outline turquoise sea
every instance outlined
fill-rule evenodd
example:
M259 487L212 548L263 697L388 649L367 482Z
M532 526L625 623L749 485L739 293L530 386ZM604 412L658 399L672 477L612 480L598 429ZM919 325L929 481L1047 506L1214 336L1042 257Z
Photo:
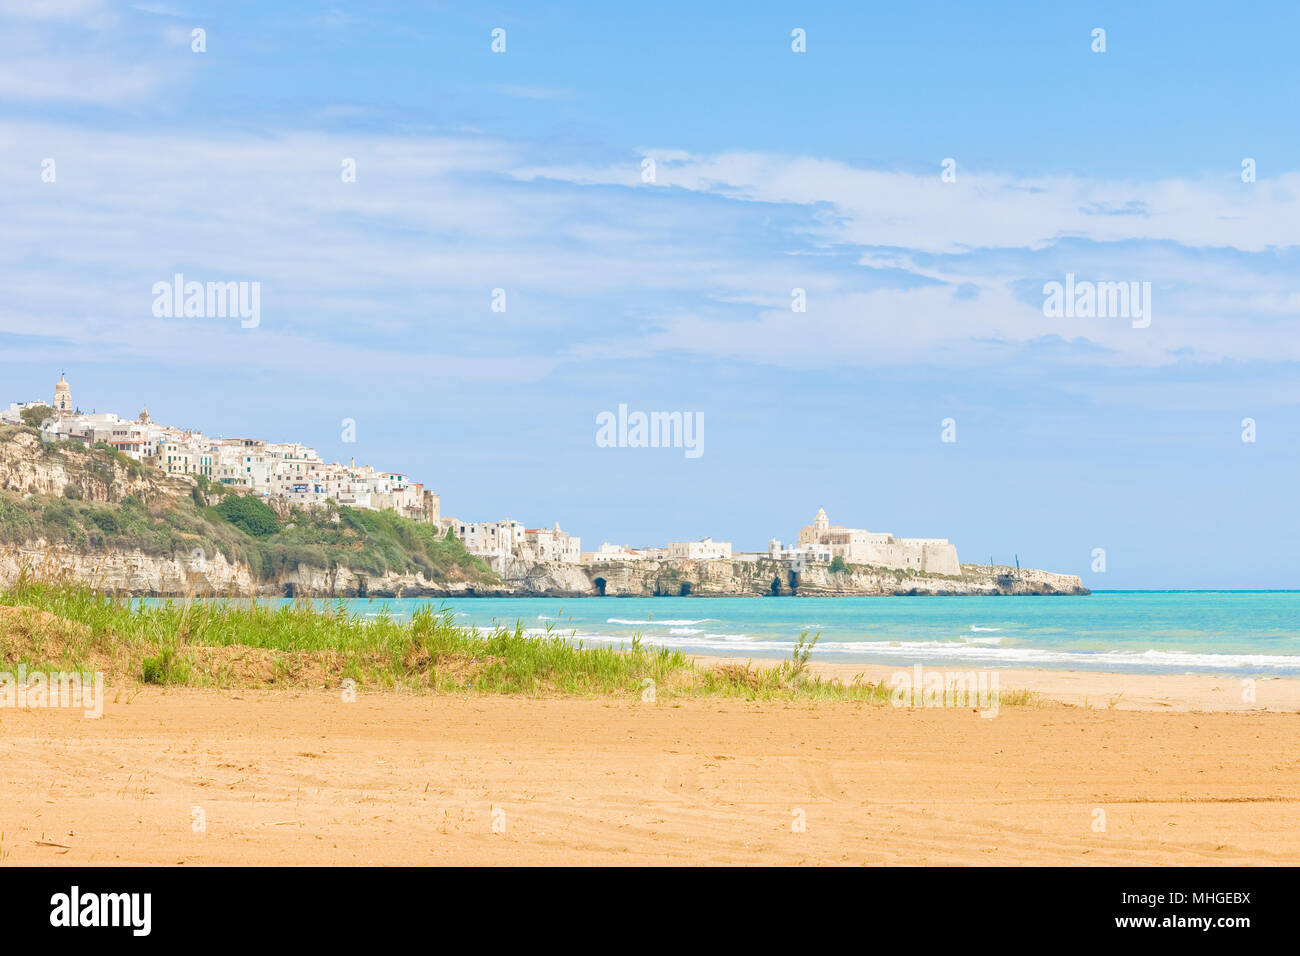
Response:
M355 613L406 616L425 603L450 609L459 623L485 628L519 622L528 630L575 637L591 644L626 644L639 633L646 644L665 645L685 651L761 659L786 657L801 632L821 633L813 658L830 661L1135 672L1279 676L1300 676L1300 591L1104 591L1081 597L665 598L578 598L372 599L346 602Z

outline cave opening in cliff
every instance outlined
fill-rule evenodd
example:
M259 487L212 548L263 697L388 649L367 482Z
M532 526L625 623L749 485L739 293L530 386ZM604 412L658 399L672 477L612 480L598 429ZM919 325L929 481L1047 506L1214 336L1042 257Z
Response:
M598 596L606 596L606 580L600 576L594 579L593 583L597 591Z
M770 592L773 595L779 595L781 592L781 582L779 577L774 577L771 583Z
M689 596L691 592L691 586L689 582L682 582L680 589L680 596Z

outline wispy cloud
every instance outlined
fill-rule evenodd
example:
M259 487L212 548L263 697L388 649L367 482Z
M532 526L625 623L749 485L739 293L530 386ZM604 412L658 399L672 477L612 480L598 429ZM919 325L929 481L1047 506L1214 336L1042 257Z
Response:
M806 175L738 175L776 167L776 160L754 156L745 164L695 161L702 169L731 171L721 192L709 176L668 172L678 188L611 182L613 174L563 176L524 165L528 147L478 135L392 138L334 134L233 135L87 134L48 125L8 127L0 153L0 171L18 188L0 235L19 247L45 250L41 259L0 263L9 302L0 319L10 332L58 322L142 356L173 342L193 363L231 360L228 350L180 346L203 333L175 320L165 334L148 311L148 286L181 270L197 278L259 280L265 289L265 333L314 342L301 361L362 342L377 353L481 355L486 348L519 361L586 363L675 355L803 369L919 364L969 368L1026 357L1066 365L1155 365L1230 360L1300 361L1300 336L1278 336L1279 320L1294 314L1300 292L1294 254L1251 241L1243 251L1196 243L1203 238L1196 215L1173 208L1170 196L1231 211L1285 237L1291 192L1277 183L1246 200L1201 183L1103 184L1002 179L998 192L1039 196L1044 209L1077 209L1078 195L1115 195L1144 204L1150 216L1079 217L1086 238L1067 240L1053 222L1020 209L1014 222L988 223L950 197L913 210L897 198L943 188L897 174L854 170L847 199L818 163L795 164ZM1047 319L1042 310L1042 284L1069 271L1084 276L1152 281L1155 300L1152 326L1135 330L1127 319ZM41 183L32 150L59 162L58 183ZM492 288L507 288L511 308L497 316L487 306ZM357 183L342 182L341 163L356 159ZM806 311L791 309L793 289L803 289ZM973 175L967 193L978 206L983 188ZM1143 226L1155 221L1167 227L1151 236Z
M183 12L175 7L159 3L134 3L131 8L137 11L157 16L162 16L176 18L184 16Z
M19 20L54 22L73 22L84 26L98 29L114 23L116 18L112 11L105 6L102 0L0 0L0 18Z
M643 155L656 160L656 185L756 202L826 207L819 233L825 240L939 253L1001 247L1033 248L1069 236L1099 241L1168 240L1194 246L1257 250L1300 244L1300 173L1290 172L1249 184L1241 183L1236 168L1197 180L1182 179L1109 181L1068 176L1025 176L960 170L955 182L942 182L937 166L932 176L857 167L839 161L748 153L695 156L678 150L649 150ZM616 166L528 166L515 171L523 179L547 178L588 185L638 186L641 182L641 157Z
M127 28L118 12L95 0L55 0L47 3L0 0L0 104L41 107L82 104L100 107L138 104L176 80L181 70L178 63L156 56L159 47L157 34Z
M519 98L541 101L549 101L567 99L571 98L574 94L572 90L542 86L501 84L494 87L496 91L504 95Z
M163 81L163 73L152 66L131 64L104 57L80 57L58 58L43 57L26 59L10 59L0 63L0 99L28 102L69 102L107 104L140 99L157 89Z

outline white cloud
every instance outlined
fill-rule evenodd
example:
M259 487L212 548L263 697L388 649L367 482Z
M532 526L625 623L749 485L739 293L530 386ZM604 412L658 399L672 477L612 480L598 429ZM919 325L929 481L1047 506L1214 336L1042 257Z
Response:
M156 3L137 3L132 5L132 9L142 12L158 16L175 17L180 17L184 15L179 9L164 4Z
M0 61L0 99L42 102L67 101L102 104L142 98L158 88L163 78L159 70L147 65L133 65L103 57L46 57Z
M1082 237L1105 243L1132 239L1173 241L1196 246L1256 250L1300 244L1300 172L1243 185L1232 168L1215 180L1098 181L1066 176L1023 177L959 170L956 183L942 182L937 165L932 176L865 169L830 160L733 152L705 158L670 150L646 150L643 155L656 157L656 185L722 195L755 202L824 205L830 212L818 233L827 241L945 253L987 248L1036 248L1065 237ZM525 166L515 171L521 179L548 178L583 184L640 185L640 157L618 166Z
M573 95L571 90L532 85L501 84L493 88L504 95L526 99L544 101L567 99Z
M76 21L85 26L99 28L114 22L115 18L100 0L0 0L0 18L37 21Z
M524 168L526 147L473 135L398 138L294 132L275 136L93 132L35 123L0 127L0 178L10 185L0 242L32 253L0 261L0 332L58 329L105 353L220 366L225 362L272 366L420 357L448 365L450 375L535 375L567 363L600 363L678 355L810 370L898 364L967 368L1028 356L1066 365L1158 366L1187 361L1300 361L1292 317L1300 300L1300 278L1268 253L1194 247L1195 227L1179 243L1138 241L1129 215L1071 245L1014 207L1013 224L945 217L931 207L903 226L897 197L882 195L870 216L895 230L899 249L862 249L852 237L869 229L831 180L803 184L805 202L759 207L753 197L718 201L714 187L610 189L607 176L564 180L508 172ZM263 282L263 327L248 352L242 338L149 315L149 286L177 271L201 279ZM1039 288L1066 270L1153 282L1154 319L1149 329L1121 319L1045 319ZM1158 211L1173 202L1164 197L1214 194L1202 184L1057 185L1053 209L1084 195ZM735 179L724 188L773 203L796 186L761 188ZM978 252L1001 229L1027 240L1022 247ZM504 316L487 310L490 289L503 286L511 297ZM39 156L58 161L58 182L40 182ZM805 288L805 314L790 311L790 289ZM342 183L341 160L357 160L357 183ZM1261 224L1277 211L1245 204Z
M14 0L0 0L0 103L41 106L68 103L102 106L132 106L176 80L181 68L176 62L151 55L156 51L155 35L145 31L123 29L119 13L94 0L59 0L27 3Z

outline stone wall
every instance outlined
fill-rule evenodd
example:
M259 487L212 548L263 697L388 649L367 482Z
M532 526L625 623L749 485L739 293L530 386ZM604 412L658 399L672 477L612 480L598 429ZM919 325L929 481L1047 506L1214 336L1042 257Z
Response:
M938 540L912 539L892 539L887 542L870 544L856 549L859 554L854 557L854 563L886 568L917 571L928 574L953 575L961 574L960 566L955 545Z

